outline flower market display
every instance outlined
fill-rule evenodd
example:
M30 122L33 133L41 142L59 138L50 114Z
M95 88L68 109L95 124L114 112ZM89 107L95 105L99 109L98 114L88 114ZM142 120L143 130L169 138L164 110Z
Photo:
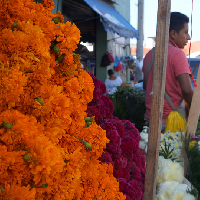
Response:
M158 166L157 185L156 200L196 200L198 195L197 190L193 187L195 186L192 182L190 183L184 176L184 162L181 154L182 144L184 133L180 132L173 133L171 132L167 132L164 134L161 133L160 147L159 152ZM140 134L141 138L139 146L147 152L148 140L148 127L145 126L143 130Z
M198 191L199 194L200 192L200 175L199 171L200 167L200 137L199 135L194 137L189 137L189 139L185 139L185 149L187 154L188 160L188 169L187 178L194 186Z
M80 38L80 32L75 25L69 22L65 23L62 14L51 14L50 11L55 7L52 0L43 0L42 4L28 0L0 0L0 86L0 186L0 200L14 200L18 199L29 200L80 200L98 200L125 200L126 196L119 192L119 184L113 174L113 168L112 164L103 163L99 160L109 140L106 136L106 131L96 124L93 118L87 117L87 105L93 98L94 85L91 76L80 67L80 56L73 53L76 48ZM121 132L124 136L124 142L119 136L109 148L114 149L116 143L127 149L128 142L127 137L132 138L133 148L138 151L137 142L140 136L132 131L128 131L130 125L124 121L127 131ZM139 183L135 173L133 179L127 183L126 189L129 194L136 193L130 188L138 187L137 193L142 196ZM116 162L120 166L128 165L128 161L124 156L124 160L120 157ZM130 154L132 161L136 159L143 165L142 156L135 153L134 156ZM129 179L124 168L114 173L124 173L124 180ZM109 122L104 125L109 127ZM116 147L116 151L122 150Z
M135 88L130 89L129 87L118 86L117 89L117 91L113 94L108 95L108 97L112 100L114 107L113 115L116 117L117 117L122 120L126 119L133 123L134 123L135 127L140 131L142 131L144 124L145 124L144 117L146 111L145 102L145 93L141 91L138 91L138 89L133 89Z
M106 131L107 137L110 141L106 146L105 150L103 154L100 159L103 163L112 163L114 171L114 175L117 179L119 183L120 189L126 196L126 200L143 200L144 187L145 173L145 154L144 150L140 149L139 146L140 136L139 132L131 122L127 120L120 120L116 117L113 116L113 104L111 100L107 96L103 95L106 91L106 86L92 75L95 87L93 100L88 104L87 112L89 117L95 116L95 120L97 124L101 126Z
M160 154L161 155L162 155L166 158L171 158L175 160L181 161L182 157L181 155L183 136L184 138L184 132L177 132L173 133L168 131L169 132L163 133L161 133L160 146L160 150L159 148ZM144 126L142 132L140 133L141 139L139 144L140 148L144 149L147 154L148 138L148 127L146 126ZM165 148L167 147L168 149ZM168 152L165 151L167 150ZM167 155L164 155L165 154Z

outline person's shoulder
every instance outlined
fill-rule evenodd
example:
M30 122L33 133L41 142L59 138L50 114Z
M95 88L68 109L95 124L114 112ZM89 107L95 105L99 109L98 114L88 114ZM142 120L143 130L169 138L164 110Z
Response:
M168 48L168 52L172 54L173 56L180 55L186 57L186 55L182 49L172 46L171 46Z
M170 47L170 49L168 49L168 59L172 62L170 63L184 62L185 64L187 63L187 59L186 55L182 49L175 47Z
M150 49L146 55L145 54L145 58L151 56L152 52L152 49L154 48Z
M119 80L122 80L120 76L117 76L118 81Z
M109 80L108 77L105 81L106 84Z
M152 49L150 50L149 51L145 56L143 61L143 65L142 69L143 73L145 72L146 68L148 65L148 64L150 61L152 57Z

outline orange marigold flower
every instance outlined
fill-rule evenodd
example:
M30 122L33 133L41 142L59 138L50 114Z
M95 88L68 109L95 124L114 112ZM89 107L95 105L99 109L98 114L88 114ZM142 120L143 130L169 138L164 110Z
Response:
M33 138L37 136L40 129L40 132L42 128L39 125L34 117L30 116L31 117L21 114L19 111L15 110L6 110L0 114L0 123L2 123L2 122L11 124L12 127L10 129L6 129L3 125L1 125L0 130L0 141L1 141L8 146L8 145L12 145L14 149L20 142L27 140L31 140L29 141L30 143L32 142L31 138Z
M53 1L51 0L42 0L42 4L50 10L48 11L54 10L55 5Z
M22 72L17 69L11 69L3 68L3 66L0 70L0 86L1 84L0 91L0 109L2 111L6 108L10 109L11 107L15 107L16 102L19 102L20 100L20 95L24 93L23 87L26 85L27 79L22 73Z
M35 188L31 188L30 185L25 187L26 186L22 186L15 184L11 183L13 184L6 184L4 189L2 193L0 193L0 199L2 200L6 199L4 200L15 200L19 199L28 200L35 200L36 189Z

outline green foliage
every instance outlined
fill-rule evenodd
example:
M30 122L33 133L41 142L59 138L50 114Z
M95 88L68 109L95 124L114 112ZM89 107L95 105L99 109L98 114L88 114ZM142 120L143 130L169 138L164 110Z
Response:
M187 154L188 162L187 176L186 177L191 183L198 191L199 194L200 192L200 151L198 143L198 140L192 149L189 149L189 143L192 141L190 140L191 136L189 134L188 137L186 132L185 136L185 140L184 142L186 154ZM200 199L200 197L197 198ZM187 139L188 138L190 139Z
M162 156L166 159L171 159L173 161L177 160L179 158L173 158L172 154L174 150L174 149L173 147L170 151L171 144L167 144L165 141L164 146L164 148L161 148L160 152L159 150L159 156Z
M198 135L200 135L200 117L199 117L197 125L196 134L195 133L196 137Z
M198 192L196 188L192 185L191 186L191 190L189 187L186 192L191 194L192 195L196 197L198 196Z
M144 115L146 110L145 105L145 96L144 92L141 92L135 89L131 89L128 87L118 87L118 91L111 95L108 95L109 97L112 101L114 106L114 110L113 115L117 117L122 120L125 119L135 124L136 128L140 131L142 131L144 124Z

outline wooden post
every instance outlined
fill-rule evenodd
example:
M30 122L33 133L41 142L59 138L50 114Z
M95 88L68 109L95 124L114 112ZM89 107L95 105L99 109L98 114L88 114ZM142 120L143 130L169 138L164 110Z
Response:
M159 151L161 132L162 120L164 100L165 83L166 75L166 71L168 51L169 30L170 16L171 0L158 0L158 4L157 27L156 43L155 52L155 59L153 73L153 82L151 108L151 116L150 121L148 147L146 163L145 186L144 200L155 200L156 189L157 177L158 163Z
M195 134L197 126L199 116L200 112L200 105L199 101L200 97L200 71L198 68L197 82L197 86L194 90L194 92L193 96L190 110L188 118L187 129L187 135L188 137L190 133L190 136L195 136ZM200 65L199 66L200 68Z

